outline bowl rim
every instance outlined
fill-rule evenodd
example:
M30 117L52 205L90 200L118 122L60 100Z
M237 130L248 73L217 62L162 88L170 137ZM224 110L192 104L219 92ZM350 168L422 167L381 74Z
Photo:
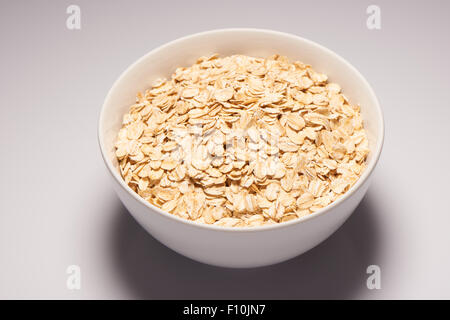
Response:
M290 227L294 225L303 223L328 213L351 197L369 178L373 172L379 160L384 141L384 116L378 100L370 84L358 70L346 60L331 50L315 42L293 34L266 29L254 28L222 28L192 34L175 39L153 49L138 59L124 70L115 81L106 96L99 115L97 136L102 157L108 170L119 185L136 200L145 206L163 217L197 228L226 232L260 232ZM188 220L166 212L146 201L142 198L127 185L112 164L106 155L103 136L103 127L102 125L106 107L109 103L112 93L116 88L121 80L130 70L155 53L166 48L187 40L216 34L217 35L228 33L241 33L239 32L270 34L275 36L289 38L293 41L298 41L306 43L333 56L358 76L360 81L368 88L370 99L374 101L374 104L378 118L378 126L379 138L374 149L374 153L371 159L363 173L352 187L339 198L327 206L316 211L307 216L298 218L285 222L270 225L246 227L228 227L206 224Z

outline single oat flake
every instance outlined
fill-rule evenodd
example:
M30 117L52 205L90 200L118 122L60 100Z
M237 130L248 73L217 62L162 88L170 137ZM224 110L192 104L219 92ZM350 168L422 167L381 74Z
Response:
M115 147L121 174L128 186L150 203L169 213L196 222L227 227L248 227L275 224L306 216L328 205L344 194L358 179L365 168L365 161L369 152L367 139L358 105L351 105L338 84L329 83L326 75L314 71L310 66L297 61L290 63L286 57L275 55L266 59L237 55L220 58L218 54L208 57L200 57L193 66L177 68L170 79L159 79L144 93L138 93L135 103L124 116Z

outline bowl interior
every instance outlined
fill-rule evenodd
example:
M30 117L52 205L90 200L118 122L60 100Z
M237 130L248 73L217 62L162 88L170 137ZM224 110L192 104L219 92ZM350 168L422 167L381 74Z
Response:
M242 54L260 57L267 57L273 54L286 55L291 61L298 60L311 65L317 71L328 75L330 81L340 84L344 93L349 99L352 104L357 103L361 105L361 111L371 150L368 160L368 171L371 171L380 154L383 137L383 118L377 100L370 86L355 68L331 51L306 39L291 35L272 31L248 29L229 29L201 33L176 40L154 50L140 59L126 70L114 84L107 96L101 113L99 127L99 138L102 151L106 161L116 169L116 178L121 178L118 174L118 163L116 159L114 145L117 133L120 128L123 115L135 101L136 93L148 89L153 81L162 77L169 78L177 67L193 65L198 57L218 53L222 56L237 54Z

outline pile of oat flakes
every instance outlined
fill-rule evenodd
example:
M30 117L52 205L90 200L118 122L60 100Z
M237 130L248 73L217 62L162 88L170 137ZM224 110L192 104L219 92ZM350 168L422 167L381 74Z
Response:
M365 160L369 152L367 140L358 106L350 104L336 83L328 83L326 75L315 72L311 67L300 62L291 63L284 57L276 55L266 59L237 55L221 58L217 55L201 58L191 67L177 69L170 80L160 79L143 94L139 93L136 102L125 115L116 145L116 155L119 161L121 174L127 184L144 199L165 211L181 217L203 223L224 226L256 226L283 222L310 214L336 200L354 184L365 168Z

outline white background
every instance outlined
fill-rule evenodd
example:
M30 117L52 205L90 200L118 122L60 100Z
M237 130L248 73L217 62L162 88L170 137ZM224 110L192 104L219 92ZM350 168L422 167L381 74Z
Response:
M450 116L449 59L450 1L279 1L1 1L0 32L1 49L0 70L1 105L0 110L0 298L59 298L66 299L99 298L236 298L345 298L361 299L412 298L450 298L449 207L449 124ZM369 192L352 217L328 240L306 254L279 265L249 270L222 269L197 263L172 252L148 235L130 216L114 194L101 158L96 138L97 120L104 97L114 81L127 66L152 49L166 42L191 33L225 27L258 27L293 33L317 42L335 51L359 69L372 85L380 100L385 115L386 137L384 149ZM72 32L66 28L66 7L74 3L81 7L82 30ZM369 4L380 5L382 17L382 30L371 31L366 28L366 9ZM66 288L66 268L73 264L80 265L82 274L81 290L71 291ZM381 290L368 290L366 268L373 263L381 267Z

